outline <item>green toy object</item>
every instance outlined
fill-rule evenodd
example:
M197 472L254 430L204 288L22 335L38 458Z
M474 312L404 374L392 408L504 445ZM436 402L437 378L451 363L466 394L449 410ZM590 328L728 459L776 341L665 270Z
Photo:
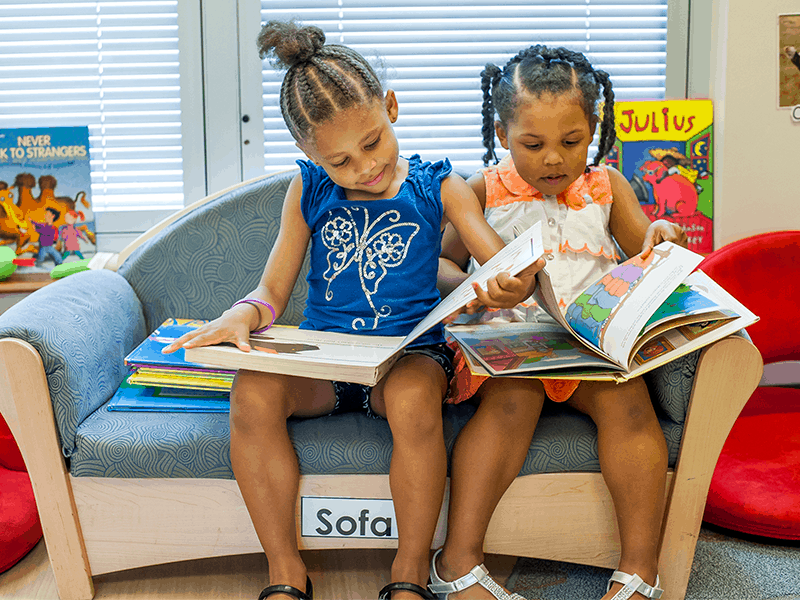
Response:
M90 259L83 259L75 261L65 262L53 268L50 274L51 278L56 279L62 278L83 271L89 270L89 266L88 266Z
M12 262L16 257L15 251L7 246L0 246L0 281L5 279L15 272L17 265Z

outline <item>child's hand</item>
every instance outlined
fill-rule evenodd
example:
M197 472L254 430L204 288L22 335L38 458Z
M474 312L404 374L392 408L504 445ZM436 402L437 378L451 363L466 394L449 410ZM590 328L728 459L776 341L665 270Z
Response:
M483 291L478 284L473 284L473 288L476 292L477 300L486 307L495 308L512 308L529 297L534 292L536 283L535 275L546 265L544 259L540 259L522 271L517 276L512 276L505 272L501 272L496 276L487 280L487 289Z
M248 352L252 349L248 342L250 331L248 314L243 310L231 310L214 320L193 331L187 333L162 349L162 354L168 354L182 348L191 348L219 344L225 342L233 342L241 351Z
M796 48L793 46L785 46L784 49L784 54L788 57L786 58L792 59L797 52Z
M660 219L653 222L647 229L642 247L641 258L647 258L654 247L664 241L670 241L685 248L688 244L688 238L685 232L679 225L663 219Z
M483 310L487 307L494 308L512 308L525 300L534 292L536 284L535 276L546 264L542 258L522 271L516 276L511 276L505 271L487 280L487 290L482 289L477 282L473 284L477 299L470 302L462 308L448 316L443 322L450 323L460 314L466 314L471 315Z

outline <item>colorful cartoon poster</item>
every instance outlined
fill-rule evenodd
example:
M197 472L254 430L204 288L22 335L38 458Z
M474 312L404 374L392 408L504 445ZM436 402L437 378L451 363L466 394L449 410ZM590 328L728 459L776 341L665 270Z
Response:
M644 211L651 220L664 219L677 223L684 229L689 240L689 249L700 254L707 254L713 251L713 109L711 100L619 101L614 105L617 140L604 162L618 169L630 182Z
M96 244L95 227L91 201L91 175L88 126L9 129L0 129L0 246L12 247L20 259L29 259L35 266L50 269L64 262L80 260L95 252Z

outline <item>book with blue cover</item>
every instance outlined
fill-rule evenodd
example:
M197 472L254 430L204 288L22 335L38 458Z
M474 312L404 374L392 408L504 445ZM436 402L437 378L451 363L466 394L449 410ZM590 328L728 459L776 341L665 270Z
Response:
M178 388L134 385L130 383L130 378L125 379L106 406L109 411L162 412L187 412L226 413L230 411L229 393Z
M162 349L184 334L205 324L207 320L195 319L168 318L123 360L125 364L133 369L130 378L130 384L228 392L231 387L236 371L188 361L185 357L185 350L181 348L170 354L162 354Z
M56 267L64 261L84 260L84 254L96 252L96 230L92 198L89 130L87 126L70 127L35 127L12 129L0 129L0 238L3 244L9 244L20 258L36 257L38 266Z

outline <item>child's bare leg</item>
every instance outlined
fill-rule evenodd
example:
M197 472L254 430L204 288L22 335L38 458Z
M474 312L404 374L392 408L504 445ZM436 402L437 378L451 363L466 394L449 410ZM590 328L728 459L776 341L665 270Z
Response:
M454 447L451 462L451 482L447 534L443 549L437 560L437 572L444 581L452 581L467 574L471 569L484 561L483 544L490 519L500 499L519 473L525 460L544 400L544 390L540 381L532 379L496 379L488 379L479 390L478 397L480 404L475 414L459 434ZM475 585L461 592L450 595L451 599L491 599L495 597L481 586Z
M593 418L598 430L598 450L602 473L613 500L620 534L621 548L619 570L642 577L650 585L654 585L657 572L659 541L662 526L668 455L664 436L644 382L640 377L621 384L598 382L582 382L568 403ZM603 598L611 598L623 585L616 583ZM639 593L631 598L643 598Z
M375 412L386 417L392 431L393 449L390 470L390 482L398 532L398 550L391 568L391 581L415 583L425 589L428 579L428 564L431 545L442 503L446 479L447 458L443 435L442 416L442 402L448 385L444 370L431 358L416 353L402 358L371 394L371 404ZM397 591L391 595L394 600L406 599L419 600L419 596L411 592Z
M333 388L330 382L247 371L238 371L231 394L231 460L236 479L259 539L268 559L270 584L290 585L305 592L306 586L306 569L299 554L296 534L295 509L299 483L299 470L296 454L289 438L286 421L290 415L311 416L330 413L336 403ZM292 600L291 596L276 594L270 596L270 600Z

